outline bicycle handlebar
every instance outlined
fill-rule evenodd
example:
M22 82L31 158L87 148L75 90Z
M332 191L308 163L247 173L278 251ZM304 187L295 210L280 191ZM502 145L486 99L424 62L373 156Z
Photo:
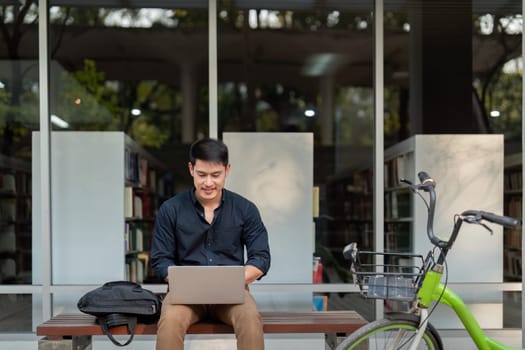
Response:
M425 185L435 187L436 185L436 184L435 180L431 178L429 174L424 171L422 171L418 173L418 178L419 178L422 185Z
M485 220L497 224L510 228L515 228L520 226L520 220L507 216L503 216L488 212L482 211L471 210L467 210L460 215L465 218L463 220L468 222L471 220L466 217L473 217L474 221L478 222L481 220Z
M449 241L443 240L434 234L433 228L433 224L436 201L436 194L435 189L436 183L426 171L422 171L417 174L421 184L412 184L407 181L403 181L409 184L410 188L414 191L422 190L429 193L429 199L427 225L427 234L431 242L436 246L442 248L448 248L452 245L461 225L456 225ZM515 228L521 225L521 220L516 219L508 216L503 216L488 212L475 210L467 210L461 214L460 219L464 222L481 224L481 221L484 220L510 228Z

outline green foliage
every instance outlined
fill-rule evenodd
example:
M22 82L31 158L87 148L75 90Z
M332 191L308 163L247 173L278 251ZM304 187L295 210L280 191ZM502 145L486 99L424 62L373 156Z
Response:
M343 87L338 90L336 101L337 110L336 113L336 129L338 133L338 142L342 145L372 145L374 134L373 91L369 88Z
M115 105L111 89L104 85L105 77L104 73L98 72L94 61L86 59L81 70L76 71L71 74L65 70L61 72L60 79L57 84L60 98L53 112L62 119L69 123L71 128L77 130L118 130L118 124L114 117L122 113L122 109Z
M492 131L496 133L510 133L521 130L521 119L522 112L521 108L522 94L522 71L518 73L502 74L492 84L490 96L486 101L485 106L488 112L495 110L500 111L500 116L496 118L494 117L489 119Z
M131 128L130 134L135 141L139 144L150 147L156 148L160 148L168 139L169 135L166 130L162 131L155 125L151 124L146 116L141 116L134 121Z
M174 114L175 92L165 85L155 81L125 82L118 83L107 81L103 72L98 71L94 61L86 59L82 68L72 73L63 70L58 84L60 97L54 113L70 124L70 129L77 130L120 130L126 132L141 145L151 147L161 147L170 137L174 125L170 124ZM132 106L141 110L140 116L132 116L131 111ZM164 117L167 113L169 118Z

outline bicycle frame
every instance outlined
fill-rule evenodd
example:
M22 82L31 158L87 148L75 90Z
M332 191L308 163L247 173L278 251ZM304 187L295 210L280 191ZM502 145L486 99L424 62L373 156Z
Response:
M478 210L467 210L455 216L454 228L448 239L443 239L435 235L433 229L433 223L436 201L435 182L425 171L417 173L420 183L416 185L404 180L414 192L423 191L429 194L428 212L427 229L427 236L435 248L428 254L417 277L411 281L414 287L412 291L418 288L416 303L412 311L419 319L419 325L414 325L412 318L407 329L407 320L401 318L396 322L395 316L387 320L392 329L399 327L396 335L392 338L388 328L382 320L363 330L363 334L352 335L344 342L344 346L353 345L374 336L378 333L387 333L391 348L399 345L401 341L403 346L410 344L410 350L416 350L427 331L430 333L425 339L428 343L432 342L439 343L433 345L441 346L440 337L432 326L429 331L428 319L430 308L434 302L446 305L452 309L460 320L479 350L525 350L505 345L488 336L482 329L470 310L458 295L441 282L448 252L452 247L459 233L462 223L478 224L491 231L483 222L485 221L512 228L521 226L520 220L510 217ZM369 295L371 284L364 285L372 280L362 276L377 274L363 271L360 262L356 243L349 243L343 251L344 256L354 264L354 276L365 296L386 299L396 300L397 294L389 298L388 279L383 288L383 293L377 292ZM388 265L384 264L378 271L386 278L391 271L382 271ZM410 331L410 339L404 339L405 333ZM435 249L439 249L439 255L434 259ZM417 328L412 335L413 327ZM379 280L374 280L374 286ZM374 265L366 265L370 266L381 267Z
M473 315L467 306L459 296L453 291L440 282L442 273L440 265L436 265L438 272L435 268L427 273L423 281L422 287L418 293L419 303L421 307L426 309L431 305L432 301L438 302L449 306L456 314L462 323L479 350L522 350L524 349L507 346L497 341L486 335Z

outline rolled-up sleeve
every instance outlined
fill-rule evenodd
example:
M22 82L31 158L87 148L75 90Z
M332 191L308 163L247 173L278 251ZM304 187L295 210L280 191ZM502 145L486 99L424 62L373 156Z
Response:
M168 202L165 202L159 209L155 222L152 239L151 254L151 259L152 269L156 276L163 280L165 279L168 273L168 266L175 265L175 259L174 255L176 250L175 232L176 212L172 206L170 206Z
M264 273L259 279L266 275L270 267L271 260L268 236L267 230L262 220L259 212L256 206L252 203L250 203L246 212L244 232L244 236L247 255L246 265L251 265L256 267Z

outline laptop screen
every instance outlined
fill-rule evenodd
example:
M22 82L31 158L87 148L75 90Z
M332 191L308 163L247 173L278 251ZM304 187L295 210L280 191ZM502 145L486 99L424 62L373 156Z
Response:
M168 271L169 294L166 297L168 301L173 304L238 304L244 302L245 281L244 270L244 266L169 266Z

